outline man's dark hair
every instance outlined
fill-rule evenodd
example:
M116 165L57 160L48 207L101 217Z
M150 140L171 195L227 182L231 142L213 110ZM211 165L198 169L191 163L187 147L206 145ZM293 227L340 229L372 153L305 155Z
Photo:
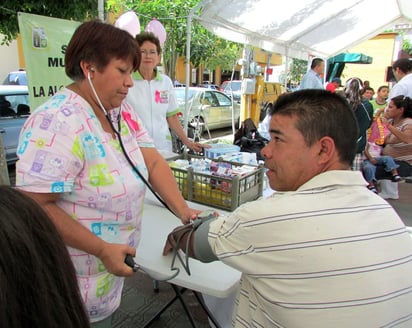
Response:
M412 71L412 60L411 60L408 58L400 58L393 63L392 68L394 69L399 68L402 72L406 74Z
M283 115L297 118L296 127L302 134L307 145L312 145L323 137L328 136L334 140L341 162L350 165L354 158L356 151L356 144L358 136L358 127L355 115L344 98L334 93L329 92L325 90L302 90L280 96L275 103L270 115Z
M311 69L313 69L317 66L321 64L323 61L324 63L324 60L320 58L314 58L311 63Z

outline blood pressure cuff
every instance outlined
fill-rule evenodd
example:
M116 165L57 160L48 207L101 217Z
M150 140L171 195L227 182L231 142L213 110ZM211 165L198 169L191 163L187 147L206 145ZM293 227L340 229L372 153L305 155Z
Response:
M201 261L206 263L218 260L217 256L213 252L208 241L209 225L216 219L211 219L203 221L197 228L194 233L194 242L193 249L195 258Z

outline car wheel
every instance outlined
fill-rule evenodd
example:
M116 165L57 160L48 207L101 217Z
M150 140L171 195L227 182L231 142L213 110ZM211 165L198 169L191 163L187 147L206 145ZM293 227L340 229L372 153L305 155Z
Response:
M194 137L194 133L195 135L194 130L195 130L194 127L193 127L189 125L187 129L187 137L191 139L195 138Z
M204 128L205 123L203 118L201 117L194 117L190 123L194 130L194 137L199 137L203 134Z

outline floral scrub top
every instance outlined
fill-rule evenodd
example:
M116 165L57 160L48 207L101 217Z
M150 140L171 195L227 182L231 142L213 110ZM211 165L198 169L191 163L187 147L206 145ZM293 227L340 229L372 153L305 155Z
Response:
M17 153L19 157L16 167L16 186L23 190L40 193L60 193L60 198L57 205L85 227L107 242L125 244L136 247L140 239L143 204L146 188L144 182L131 168L121 150L119 142L103 130L90 105L80 96L68 89L64 89L55 95L31 114L21 131ZM114 312L119 307L124 279L108 273L99 259L80 250L68 247L70 255L75 267L82 296L92 322L103 320ZM116 130L120 127L123 143L129 156L143 176L148 177L148 173L140 147L154 147L152 140L129 104L125 103L119 109L111 111Z
M137 114L141 119L147 130L152 138L157 149L161 151L172 151L172 138L166 118L175 115L179 112L175 97L173 90L173 84L169 77L157 71L155 79L150 81L144 80L138 71L133 74L134 84L129 90L127 98L127 102L131 104Z

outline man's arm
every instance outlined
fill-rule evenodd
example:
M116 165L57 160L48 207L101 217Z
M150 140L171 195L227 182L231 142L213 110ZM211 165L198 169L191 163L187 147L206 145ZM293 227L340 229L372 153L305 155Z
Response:
M209 224L215 220L214 216L209 215L208 217L202 218L201 216L192 223L175 228L168 236L163 251L163 255L167 255L171 251L177 248L182 250L187 253L190 257L196 258L202 262L211 262L219 259L217 257L213 252L208 240Z

